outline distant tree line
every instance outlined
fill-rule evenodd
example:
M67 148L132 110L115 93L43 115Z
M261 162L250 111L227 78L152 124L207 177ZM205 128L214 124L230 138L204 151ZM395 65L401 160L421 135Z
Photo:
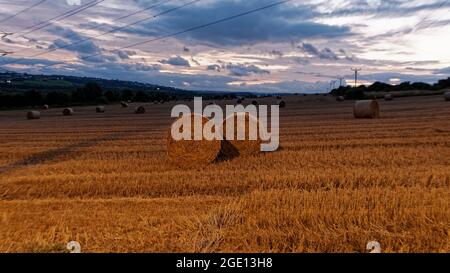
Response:
M398 85L393 85L385 83L380 82L376 82L371 85L367 86L363 85L355 87L347 86L342 86L338 88L331 91L331 94L335 96L343 96L347 99L363 99L366 92L398 92L402 91L423 90L423 91L428 90L432 91L435 90L440 90L450 88L450 77L446 79L440 80L436 83L432 85L427 83L419 82L412 83L410 82L404 82Z
M46 104L52 106L84 105L93 104L103 104L114 103L122 101L128 101L148 103L149 102L166 102L179 99L182 97L162 91L155 90L143 91L134 91L130 89L125 89L120 91L114 90L110 90L104 91L98 83L92 81L85 84L82 88L78 88L72 91L53 91L43 92L32 89L24 92L0 92L0 108L38 107ZM223 95L208 95L203 97L216 100L227 99L236 99L236 94L225 94ZM184 95L184 99L188 96L193 97L195 93Z

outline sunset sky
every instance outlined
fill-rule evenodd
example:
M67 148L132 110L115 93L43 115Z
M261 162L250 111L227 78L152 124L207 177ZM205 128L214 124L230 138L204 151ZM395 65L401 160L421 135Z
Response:
M125 49L120 48L175 33L273 3L278 0L201 0L194 3L190 0L106 0L64 20L54 21L41 29L30 32L30 27L96 0L48 0L9 19L13 15L41 1L38 0L0 0L0 31L14 34L0 40L0 54L5 51L14 53L0 58L1 69L20 72L85 76L146 82L194 90L283 92L326 92L330 87L330 81L342 78L349 84L353 84L352 67L361 68L360 83L370 84L375 81L397 84L403 81L418 81L431 82L450 76L450 0L353 0L334 0L330 1L314 0L296 0L229 21L172 37L165 38ZM94 36L99 36L73 46L69 44ZM133 13L137 14L120 20L116 19ZM31 57L50 50L54 50L36 57ZM125 26L138 21L142 22L131 26ZM135 12L156 5L143 12Z

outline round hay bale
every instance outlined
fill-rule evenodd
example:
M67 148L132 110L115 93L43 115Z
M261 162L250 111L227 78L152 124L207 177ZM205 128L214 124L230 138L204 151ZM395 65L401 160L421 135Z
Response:
M44 105L40 108L43 110L49 110L49 105Z
M67 108L63 109L63 115L66 116L72 116L74 114L74 110L71 108Z
M357 101L354 106L354 117L357 118L365 118L370 119L379 118L380 114L380 112L379 103L375 100L360 100L362 101Z
M145 107L141 106L139 106L135 108L135 114L145 114L146 112L146 111Z
M224 140L222 147L221 154L226 158L231 158L239 156L249 156L259 154L261 151L261 147L262 141L260 136L259 131L261 125L258 119L250 114L245 112L237 113L233 115L226 118L222 124ZM227 135L226 124L229 119L234 119L234 135L233 139L227 139ZM256 140L250 140L249 127L250 129L250 120L256 122L258 131L257 138ZM238 127L245 130L245 140L238 140ZM245 124L238 124L238 122L242 117L244 114Z
M38 111L31 111L27 112L27 116L26 114L27 119L31 120L36 119L40 119L41 115L42 114Z
M392 94L386 94L384 97L386 101L392 101L394 98Z
M96 112L99 113L104 113L105 111L105 107L103 106L97 106L96 108Z
M337 96L336 99L338 102L342 102L345 101L345 97L343 96Z
M282 100L277 103L278 104L280 108L285 108L286 106L286 105L285 101Z
M255 100L254 100L250 103L253 105L257 106L258 104L259 103Z
M450 92L446 92L444 95L446 101L450 101Z
M121 104L122 108L127 108L129 106L127 102L122 101Z
M205 139L199 140L182 140L178 141L174 140L171 134L171 130L173 125L178 122L183 122L191 118L191 131L192 139L194 139L194 118L197 114L190 114L192 115L183 116L173 123L169 131L167 142L167 149L169 160L176 165L183 167L201 167L213 163L218 157L221 149L222 141L218 140L214 140L210 141ZM201 116L202 128L210 120L205 117Z

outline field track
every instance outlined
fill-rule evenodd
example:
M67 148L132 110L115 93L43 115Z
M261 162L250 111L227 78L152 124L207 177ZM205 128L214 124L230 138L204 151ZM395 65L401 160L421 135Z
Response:
M281 148L278 152L217 163L202 169L185 169L169 164L166 154L166 135L171 124L170 111L174 104L147 105L147 114L133 115L134 104L129 108L112 105L106 107L106 113L95 113L95 107L74 107L75 115L66 117L61 114L62 108L42 112L41 120L26 120L24 111L0 111L0 252L39 252L60 251L69 240L80 241L84 252L364 252L367 241L378 240L385 252L450 252L450 104L440 96L402 98L389 102L381 101L381 118L374 120L354 120L352 113L353 101L337 102L331 97L315 96L286 98L287 107L281 110ZM275 103L274 99L261 99L260 103Z

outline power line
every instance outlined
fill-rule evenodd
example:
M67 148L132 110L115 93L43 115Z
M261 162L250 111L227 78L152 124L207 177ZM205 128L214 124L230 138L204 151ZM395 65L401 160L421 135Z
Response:
M55 51L59 49L63 49L71 47L102 36L121 30L127 27L135 25L151 19L157 18L158 17L175 11L196 3L203 0L194 0L177 7L171 8L167 10L161 12L157 14L129 24L125 25L121 27L117 27L112 30L103 33L98 35L92 36L70 44L58 47L58 46L49 50L30 56L26 57L29 58L33 58L41 56ZM164 1L159 3L159 4L152 6L154 7L161 4L169 2L174 0L167 0L169 1ZM10 62L2 65L7 65L13 62ZM120 18L128 17L130 16L124 16ZM150 8L145 8L146 11ZM20 61L25 59L21 59Z
M26 35L34 32L44 28L50 25L54 22L63 20L75 15L83 11L99 4L107 0L99 0L101 1L94 0L96 1L89 2L89 3L68 11L35 25L27 27L16 33L16 34L24 32L24 33L17 37L23 37Z
M175 0L166 0L168 1L163 1L148 7L129 14L115 19L114 18L113 22L119 21L130 17L138 14L151 9L161 5Z
M5 51L0 49L0 56L3 57L7 55L13 54L13 52Z
M131 13L124 16L119 17L112 20L112 22L116 22L130 17L135 15L146 11L164 4L174 1L175 0L165 0L167 1L162 1L153 5L136 11ZM75 33L65 37L66 39L70 39L79 35L79 33ZM102 25L99 24L95 26L88 29L89 30L95 30L101 27ZM59 47L56 49L60 49L63 47Z
M436 20L432 21L432 23L425 27L421 27L431 16L435 14L436 10L439 10L440 9L450 1L450 0L444 0L436 9L435 11L430 14L422 19L420 22L415 25L414 30L414 31L427 29L429 28L437 22L439 20Z
M217 20L207 23L193 27L180 31L165 35L133 44L115 49L118 50L122 50L132 48L141 45L173 37L190 32L211 26L232 20L248 15L268 9L287 3L294 0L285 0L277 2L261 7L249 10L245 12L234 15ZM90 58L97 57L103 53L98 53L90 55L84 57L85 60ZM55 63L41 67L44 68L66 63L64 62Z
M105 32L98 35L91 36L73 43L59 47L52 48L51 50L31 56L31 58L41 56L45 54L50 53L59 49L63 49L67 48L98 38L117 31L122 30L128 27L136 25L141 23L158 17L175 11L186 7L194 4L203 0L194 0L177 7L172 8L161 12L155 15L148 17L120 27L116 27L111 30Z
M0 39L2 39L8 36L13 35L13 33L7 32L0 30L0 37L1 35Z
M286 0L277 2L261 7L249 10L245 12L234 15L213 21L209 23L204 24L193 27L177 32L161 36L133 44L115 49L118 50L122 50L132 48L141 45L173 37L190 32L211 26L242 17L251 14L262 11L268 9L293 1L294 0ZM103 53L97 53L84 57L85 60L94 57L100 56ZM64 62L61 62L52 64L48 65L42 67L45 68L60 64L64 64Z
M0 19L0 23L3 23L12 19L18 16L19 15L24 13L42 4L48 0L42 0L38 2L16 13L5 18L1 20Z

